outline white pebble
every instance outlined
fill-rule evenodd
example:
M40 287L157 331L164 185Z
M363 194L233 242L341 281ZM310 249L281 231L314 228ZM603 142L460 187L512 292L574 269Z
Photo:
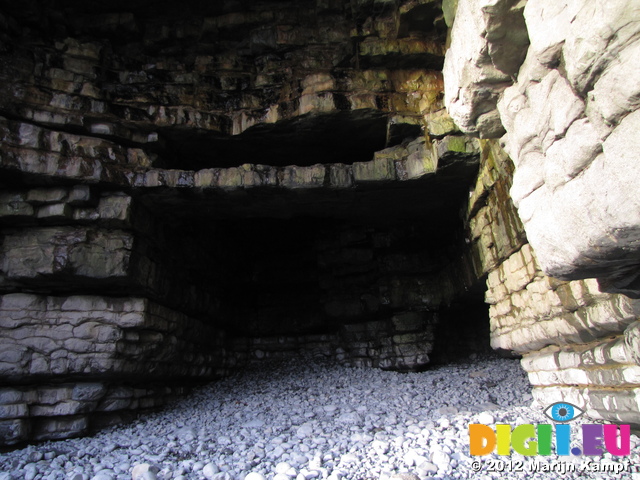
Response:
M447 469L451 461L449 455L442 451L437 450L432 453L431 458L431 462L436 465L440 469Z
M243 479L246 480L267 480L265 476L260 473L256 472L251 472Z
M291 468L290 464L286 462L281 462L276 465L275 470L276 473L286 474Z
M355 454L351 453L347 453L341 456L341 462L349 464L350 463L357 463L359 460L357 456Z
M495 421L494 416L486 412L482 412L477 415L477 422L481 424L490 425L494 423Z
M258 419L254 419L254 420L249 421L244 424L243 427L248 429L255 428L262 428L265 424L266 423L262 420Z
M158 468L147 463L142 463L134 466L131 474L132 480L152 480L156 478L156 474L159 470Z
M313 433L313 426L310 424L306 423L302 425L297 429L296 434L298 438L304 438L312 435Z
M210 480L213 479L214 475L218 473L219 473L219 468L215 465L212 463L208 463L202 468L202 472L206 479Z
M98 474L92 477L91 480L113 480L114 476L104 473L98 473ZM140 480L148 480L143 477L140 477ZM154 475L153 480L155 480L155 476Z

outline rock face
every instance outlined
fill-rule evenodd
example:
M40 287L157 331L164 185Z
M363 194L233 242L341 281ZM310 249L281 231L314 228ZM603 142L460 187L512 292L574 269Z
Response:
M161 404L195 382L215 379L248 362L303 349L353 365L408 371L425 368L431 360L493 348L521 355L540 402L567 399L593 416L638 424L638 304L631 299L638 260L634 173L638 89L633 58L638 42L638 6L621 2L609 4L494 1L433 1L339 0L256 2L156 2L152 11L144 1L80 2L63 0L48 4L27 0L0 13L0 441L2 445L82 434ZM494 139L504 134L504 150Z
M478 169L479 142L458 132L442 106L442 67L446 29L438 2L337 1L291 2L156 2L152 11L144 1L92 4L64 1L43 8L37 1L5 9L0 16L0 172L0 444L69 437L127 418L138 410L159 406L193 382L215 379L252 360L304 349L350 364L408 371L425 368L433 356L436 331L468 330L469 342L489 332L471 315L460 315L461 305L481 305L482 299L457 215Z
M534 396L543 408L557 401L567 401L579 406L591 417L638 424L640 408L636 400L638 366L635 341L640 303L623 295L603 292L595 279L567 281L545 275L538 262L536 254L528 242L512 201L508 197L513 166L508 156L493 140L483 144L480 173L468 209L468 222L476 271L488 273L485 298L490 307L491 346L495 349L515 352L523 356L522 364L534 389Z
M445 84L445 100L449 113L463 132L483 138L494 138L505 133L496 106L500 94L511 85L524 59L527 46L529 42L522 14L525 2L514 0L478 0L476 1L460 1L455 16L456 20L451 30L451 46L445 58L443 73L447 80Z
M453 27L453 39L444 68L446 101L454 119L464 131L495 138L502 134L493 126L482 126L477 113L487 109L487 99L498 99L499 118L506 131L503 142L516 167L511 195L544 271L559 278L570 279L590 277L600 278L608 290L634 295L638 258L638 217L633 186L638 178L627 168L636 158L636 135L639 86L636 63L632 59L638 48L638 27L640 11L634 2L621 1L599 6L586 2L552 2L532 0L496 14L486 14L488 8L471 1L460 2L458 13L464 15ZM527 34L531 44L512 42L514 49L508 69L492 57L491 52L500 50L505 35L494 36L490 33L502 26L510 21L513 36ZM473 22L481 26L473 36L456 35L456 29ZM497 70L506 74L500 81L489 74ZM460 62L466 56L472 62Z
M616 2L603 7L581 2L567 5L556 13L546 8L545 2L527 3L525 16L532 43L515 85L505 92L498 106L507 132L506 149L517 164L512 195L527 229L528 237L538 254L545 271L560 278L600 277L615 290L631 294L634 289L639 254L638 233L640 222L634 188L637 174L627 167L637 159L636 130L639 117L637 97L640 92L636 62L631 59L640 47L637 24L640 20L640 9L632 2ZM555 66L561 62L565 66L562 74Z
M490 307L492 347L520 352L538 401L546 405L562 399L583 407L593 417L638 424L640 406L635 398L638 386L635 335L638 312L636 279L638 272L638 211L634 185L638 174L628 167L637 159L635 126L638 116L638 74L630 56L637 50L640 38L639 6L626 1L597 5L587 2L556 2L529 0L491 17L473 1L460 1L444 72L446 101L455 121L467 132L494 139L502 134L494 125L483 125L477 114L497 103L499 119L506 132L502 141L515 166L512 176L510 161L495 143L486 144L478 183L469 208L469 228L480 255L482 271L488 272L486 299ZM513 21L513 36L527 32L530 44L520 43L520 54L511 65L510 79L482 81L481 72L500 70L499 64L489 60L492 51L499 50L501 39L488 34L517 12L526 21ZM474 39L456 35L456 28L469 23L481 25ZM515 206L522 224L503 220ZM501 207L491 207L492 198L502 198ZM460 65L460 58L472 59L470 67ZM495 236L503 237L496 250ZM513 203L507 199L505 183Z

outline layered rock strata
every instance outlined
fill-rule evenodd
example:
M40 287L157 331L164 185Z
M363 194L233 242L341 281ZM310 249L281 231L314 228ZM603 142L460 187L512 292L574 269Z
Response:
M449 1L443 3L456 4L458 9L452 9L449 22L451 26L451 44L445 59L443 74L447 80L445 84L445 100L449 113L463 132L483 138L496 138L505 133L497 107L498 100L503 91L511 85L523 61L530 41L528 37L522 12L527 1L509 0L489 0L463 1L457 2Z
M637 257L633 162L638 92L631 57L638 42L637 7L625 1L603 5L471 0L436 2L429 1L201 2L158 2L153 12L139 0L96 5L62 0L46 6L30 1L6 7L0 15L0 353L0 444L72 436L161 404L192 381L211 380L248 361L302 349L355 365L404 370L424 369L436 354L449 355L451 343L472 351L490 335L493 348L521 355L540 403L569 400L594 417L640 424L638 392L638 309L635 286ZM481 296L489 303L490 330L484 334ZM453 23L445 60L445 23ZM494 139L503 135L504 150Z
M135 410L162 405L168 398L183 391L185 379L222 375L227 371L224 333L185 316L142 298L118 298L81 295L61 297L18 293L0 296L0 350L3 354L0 364L5 385L0 390L0 432L6 445L30 438L36 440L56 439L88 432L90 424L94 427L120 421Z
M637 346L635 342L640 303L623 295L603 292L595 279L567 281L548 276L542 271L535 252L528 242L511 200L506 195L510 186L511 160L494 141L487 141L483 146L480 174L469 205L468 222L478 274L487 273L487 289L485 298L490 307L491 346L495 349L523 355L522 365L528 373L534 396L543 408L557 401L568 401L578 406L593 418L638 424L640 405L635 399L638 386Z
M634 2L623 1L597 5L587 2L550 2L543 0L501 3L465 0L459 6L460 19L453 28L453 39L445 63L446 103L454 119L466 133L495 138L501 135L501 128L482 124L482 112L491 108L491 116L507 130L502 142L516 165L511 195L545 272L562 279L600 278L608 290L635 295L634 284L638 269L637 229L639 224L634 187L637 179L627 166L634 162L639 88L636 62L631 60L638 47L640 11ZM529 42L511 42L512 56L503 48L508 36L497 34L508 22L511 36L527 37ZM475 35L456 35L456 28L463 29L468 22L479 25ZM504 68L499 53L513 60Z
M485 111L507 131L502 141L515 166L509 191L527 236L508 253L488 262L487 300L491 305L492 346L521 353L537 399L545 405L564 399L582 407L593 417L639 424L640 404L635 400L638 384L634 334L638 311L637 301L607 292L620 292L636 298L638 210L635 195L635 172L628 168L638 154L633 145L638 92L634 62L629 61L640 39L638 7L626 1L597 5L587 2L559 3L531 0L522 3L504 2L504 6L461 0L451 45L445 64L446 102L454 119L466 133L492 138L502 135L501 128L482 122ZM508 70L498 61L504 35L492 35L507 23L513 28L511 36L526 35L530 42L515 43ZM483 228L492 221L481 216L470 220L471 233L480 245L491 243L495 227ZM481 26L470 40L455 31L469 22ZM471 58L470 67L458 61L462 58ZM483 257L495 258L489 247Z
M399 371L414 371L429 365L434 343L433 323L437 323L437 318L427 319L428 315L423 312L407 312L393 317L389 320L383 320L344 324L334 334L317 334L257 337L236 339L236 350L252 359L275 358L286 357L293 353L304 351L316 357L327 358L356 367L371 367Z
M2 10L0 45L0 326L0 444L74 436L159 405L191 383L214 379L253 359L302 348L355 365L404 370L424 369L431 359L435 328L448 328L441 320L461 296L479 303L479 292L466 293L476 281L456 214L477 171L478 141L459 134L442 108L442 69L445 25L438 2L215 2L158 3L152 11L141 1L93 5L63 0L44 7L34 1Z
M637 159L638 96L640 92L636 63L633 59L640 45L640 10L634 2L614 2L605 6L579 2L550 10L545 2L527 2L524 12L531 42L526 59L520 70L517 83L506 91L498 105L507 133L505 137L506 149L517 164L512 195L545 272L564 279L590 277L602 278L608 289L634 295L635 279L638 273L638 206L634 190L637 178L634 170L627 167Z

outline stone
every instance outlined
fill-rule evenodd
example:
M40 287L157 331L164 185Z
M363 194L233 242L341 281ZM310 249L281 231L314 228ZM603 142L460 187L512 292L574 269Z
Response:
M459 0L455 21L451 30L452 43L446 55L443 70L445 81L445 103L450 115L463 132L485 138L500 136L503 131L498 114L485 115L495 110L499 94L512 83L511 77L516 74L525 57L526 47L529 42L523 16L523 4L514 0L491 1L479 0ZM484 116L480 123L480 130L478 124L480 116Z
M338 423L351 424L359 424L362 420L360 416L357 412L348 412L341 414L337 419Z
M5 193L0 195L0 216L29 216L33 215L35 210L32 205L26 201L26 195L22 194L17 194Z
M595 77L605 70L609 61L621 53L625 46L632 44L631 39L635 33L633 25L640 14L635 4L628 0L620 0L605 6L593 5L586 5L578 11L576 17L566 31L566 39L563 51L566 58L570 59L567 65L567 76L578 92L585 93L593 83ZM612 52L611 56L606 54Z
M254 419L249 421L244 424L244 428L249 428L247 429L256 428L260 428L264 426L265 425L265 421L261 419Z
M534 1L525 5L524 14L530 39L529 54L534 55L541 64L553 68L559 60L566 38L566 32L575 17L580 6L579 2L561 2L553 3L541 1Z
M432 112L426 115L425 118L429 135L433 138L439 138L448 135L457 133L458 129L455 123L446 110L443 109L436 112Z
M91 191L89 185L75 185L69 192L67 200L70 205L74 206L83 205L91 201Z
M415 152L408 156L404 162L404 164L406 171L407 179L411 179L420 178L428 174L436 173L437 165L430 151L425 150L421 152Z
M89 241L86 232L66 227L39 228L26 234L14 234L6 238L0 262L0 267L10 277L33 277L41 274L58 272L66 267L76 271L80 275L101 277L115 275L123 275L128 262L131 236L124 232L95 232L97 236ZM53 249L58 250L58 255L53 255ZM106 255L105 250L114 252ZM119 250L119 254L112 254Z
M98 204L98 213L101 219L112 220L117 220L126 224L129 220L132 197L125 195L108 195L101 198Z
M288 476L288 473L292 468L290 464L286 462L281 462L277 464L276 465L274 469L277 475L278 474L287 474Z
M91 476L91 480L114 480L114 475L106 472L100 472L92 477ZM144 475L142 476L136 477L141 480L143 479L146 480L155 480L155 475L152 479L147 478L146 479Z
M283 177L280 181L280 185L290 189L317 187L323 186L325 177L325 167L322 165L315 165L310 167L299 167L295 166L285 167Z
M622 257L612 258L599 264L594 264L592 258L604 260L619 251L619 241L632 242L635 237L635 219L627 217L623 220L620 205L632 204L634 200L625 197L626 186L633 181L633 175L619 175L615 162L628 162L631 150L624 148L618 148L623 134L632 130L639 117L632 113L603 144L603 153L597 156L580 177L579 181L575 180L567 183L553 194L553 204L550 206L550 198L544 196L544 190L523 202L519 208L524 209L532 207L535 200L538 205L548 204L550 209L534 209L525 222L531 243L538 254L538 259L544 271L554 276L562 278L574 278L573 273L578 269L592 276L616 276L625 263L633 257L633 253L625 253ZM581 208L585 207L595 198L606 199L610 213L605 216L599 216L588 222L580 221L580 217L569 219ZM602 231L607 231L620 240L606 240L602 235ZM564 203L569 198L580 198L580 204L570 205ZM603 195L615 184L614 195ZM553 231L553 250L548 240ZM572 225L572 231L566 230L568 222ZM617 230L613 225L620 225Z
M261 473L255 472L250 472L245 478L244 480L266 480L266 476L265 478Z
M299 438L304 438L312 435L313 433L313 426L309 424L303 424L297 429L296 434Z
M422 473L426 475L431 474L436 474L438 471L438 466L434 465L435 464L428 462L424 462L426 463L423 463L417 467L418 472Z
M491 425L495 423L495 419L494 416L485 412L480 412L482 413L478 414L476 418L478 423L487 425Z
M393 474L390 478L390 480L419 480L419 476L413 473L395 473L397 474Z
M101 383L88 383L84 384L78 384L73 388L72 397L73 400L84 401L92 401L100 399L103 395L106 390L106 386Z
M439 470L445 470L450 466L451 460L450 456L446 453L440 450L435 450L431 455L431 459L432 463L436 465Z
M353 167L353 178L356 183L367 182L386 181L395 180L395 169L393 161L391 159L381 158L368 162L354 162Z
M26 200L30 203L35 205L44 204L53 204L58 203L66 198L68 193L66 189L60 188L50 188L48 189L34 189L28 191Z
M58 203L56 204L51 204L45 205L37 209L36 214L37 218L46 219L57 219L72 218L72 211L68 204L64 203Z
M202 469L202 474L209 480L213 479L214 475L220 472L218 468L215 464L211 463L207 463ZM246 476L245 479L246 480Z
M146 463L142 463L134 466L131 472L131 480L155 480L157 474L160 470L159 468L150 464Z
M572 218L579 210L597 203L604 211L615 208L604 191L612 187L606 180L615 177L618 167L612 164L604 150L609 138L611 147L630 132L625 127L634 123L635 97L638 87L635 82L633 58L637 43L625 43L630 34L627 19L637 14L637 9L630 9L623 20L619 13L631 7L624 2L602 9L592 6L581 8L571 3L546 6L544 1L527 2L525 16L532 40L527 59L516 84L505 91L498 107L507 131L505 142L517 166L512 193L529 238L546 273L568 279L580 276L610 277L611 291L625 291L622 286L634 281L618 269L626 261L619 259L603 262L604 257L615 254L611 248L604 246L600 232L619 231L618 242L629 245L635 235L628 226L636 220L624 221L598 219L588 225ZM555 70L543 70L555 63L560 55L570 59L565 78ZM590 245L598 245L598 269L585 260L595 253ZM617 197L614 205L625 204L634 200ZM586 200L578 206L567 202L568 198ZM620 151L614 155L628 155L633 149L625 145L625 154ZM593 182L595 171L599 179L597 187ZM614 189L619 193L626 191L626 187ZM620 37L608 44L614 34Z

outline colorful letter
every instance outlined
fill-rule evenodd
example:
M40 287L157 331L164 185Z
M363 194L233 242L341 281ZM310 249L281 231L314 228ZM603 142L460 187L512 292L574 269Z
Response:
M490 453L494 450L496 443L496 436L493 430L489 426L482 424L469 424L470 446L470 454L475 456L482 455L486 455Z
M604 443L607 450L611 455L620 456L625 456L630 454L630 425L618 425L609 424L603 425L604 431ZM618 427L620 432L619 436L620 440L620 447L618 447Z
M538 451L538 442L530 439L536 439L536 433L534 425L530 424L523 424L516 427L515 428L512 433L512 437L511 441L513 449L518 453L522 455L529 456L536 455ZM528 442L528 446L524 445Z
M537 426L538 442L538 454L541 455L546 456L551 454L552 425L548 424L540 424Z
M497 451L498 455L506 456L511 454L511 426L506 424L496 424L497 446Z
M570 425L566 424L557 424L555 432L556 432L556 455L570 455Z
M603 454L603 425L595 424L582 424L583 442L583 451L584 455L599 456Z

